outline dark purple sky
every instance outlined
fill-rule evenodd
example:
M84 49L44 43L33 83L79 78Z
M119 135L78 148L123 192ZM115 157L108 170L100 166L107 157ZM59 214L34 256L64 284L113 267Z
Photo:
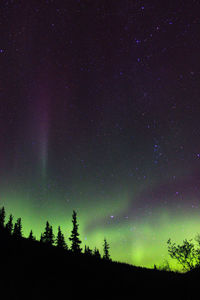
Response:
M0 172L1 179L2 203L15 213L27 219L27 210L34 220L29 225L35 224L37 215L51 218L54 213L56 220L61 219L59 209L66 210L70 215L72 209L77 209L82 216L85 236L94 227L97 232L115 232L115 225L119 226L121 234L134 227L133 222L145 223L145 218L151 216L155 223L157 212L161 216L166 215L175 222L187 214L188 220L194 220L199 212L200 181L200 37L200 3L194 0L172 1L85 0L73 1L1 0L0 7L0 156L1 165ZM126 261L146 264L148 259L139 261L139 257L129 254ZM168 221L156 220L166 233ZM127 233L126 241L130 247L134 238L131 230L131 236ZM146 246L143 239L139 247L138 253ZM101 214L95 216L97 209Z

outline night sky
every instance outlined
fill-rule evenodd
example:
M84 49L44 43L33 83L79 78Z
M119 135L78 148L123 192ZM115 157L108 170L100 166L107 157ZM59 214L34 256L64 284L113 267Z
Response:
M110 245L110 252L112 259L137 265L150 267L168 258L166 242L170 236L173 241L180 242L185 238L193 238L200 230L200 2L196 0L150 0L65 0L0 0L0 7L0 204L5 206L7 215L12 212L15 218L22 217L23 231L25 236L32 230L38 239L48 219L56 235L59 224L68 242L72 227L71 218L73 209L77 211L82 247L86 244L92 248L97 247L102 254L104 236Z

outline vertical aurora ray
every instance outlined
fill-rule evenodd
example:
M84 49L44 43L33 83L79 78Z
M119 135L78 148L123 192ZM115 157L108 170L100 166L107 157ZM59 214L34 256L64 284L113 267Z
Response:
M47 173L48 154L49 132L49 116L50 98L50 94L48 91L48 86L47 88L45 84L43 86L41 83L41 87L40 87L38 92L34 95L33 99L33 103L34 107L32 109L33 114L32 115L32 119L34 120L31 125L34 138L34 142L36 145L35 150L36 148L36 155L38 162L39 173L42 179L45 180Z
M87 5L82 1L30 1L1 1L1 25L3 32L0 54L1 62L0 137L0 206L4 205L7 212L22 218L24 235L28 235L31 228L38 239L47 219L52 224L55 234L59 224L68 239L71 229L71 215L73 210L77 210L81 240L92 248L96 247L102 250L102 244L105 237L110 245L111 258L141 266L151 266L162 263L163 256L169 259L166 242L169 238L180 244L184 238L193 238L200 230L200 183L199 74L199 51L200 43L198 25L200 5L197 1L182 1L181 7L176 0L163 6L160 1L142 1L147 3L141 7L140 2L132 8L128 0L116 1L116 5L107 5L109 1L103 0L94 5Z
M48 153L48 136L49 126L48 113L46 105L46 103L42 101L46 101L45 100L41 100L41 107L40 106L39 116L39 120L38 129L39 127L38 134L39 154L40 165L42 178L45 179L47 171ZM43 105L44 103L44 107Z

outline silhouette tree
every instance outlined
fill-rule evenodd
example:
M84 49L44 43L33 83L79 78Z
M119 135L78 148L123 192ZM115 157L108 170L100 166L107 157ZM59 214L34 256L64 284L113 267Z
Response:
M43 244L44 240L43 233L41 233L40 238L40 242L42 242Z
M7 233L11 235L13 230L13 218L12 214L10 214L9 219L5 227L7 232L9 232Z
M67 247L68 248L64 238L63 232L62 234L61 229L59 225L58 227L58 231L56 241L56 246L60 248L66 249L67 251Z
M44 242L45 244L52 245L53 245L54 241L54 236L52 226L51 227L48 221L46 223L45 231L42 235L41 238L43 243Z
M97 258L101 258L101 256L99 251L95 246L94 252L93 250L93 255Z
M81 253L82 249L80 247L81 242L79 238L78 227L79 225L77 223L77 215L76 211L73 211L72 219L73 227L70 238L68 239L72 242L71 249L74 253Z
M103 248L104 246L103 250L104 252L103 259L108 260L110 260L109 248L110 248L109 244L108 244L106 239L104 239L104 243Z
M3 228L4 227L5 217L5 210L4 205L0 210L0 228Z
M92 256L92 250L89 248L90 247L85 245L84 255L85 254L89 256Z
M199 265L199 259L198 250L195 249L194 244L186 239L184 240L182 245L176 245L176 244L171 242L171 240L170 238L167 242L168 246L168 252L172 259L176 259L179 264L183 267L183 269L187 271L193 269L198 265Z
M17 238L21 238L22 236L22 229L21 218L18 218L14 226L13 235L14 236Z
M54 237L53 230L52 226L50 226L49 235L49 245L53 245L54 243Z
M37 239L33 236L33 231L31 230L29 235L28 238L29 240L34 241Z

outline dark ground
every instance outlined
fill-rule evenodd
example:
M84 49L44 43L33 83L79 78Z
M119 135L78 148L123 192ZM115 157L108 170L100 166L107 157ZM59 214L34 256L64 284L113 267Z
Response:
M126 264L116 262L106 261L92 257L88 257L84 254L76 255L69 251L47 246L36 241L34 242L24 238L17 240L9 236L4 232L0 232L1 266L0 299L77 299L87 297L86 299L150 299L190 299L198 299L200 271L197 270L183 274L136 267Z

